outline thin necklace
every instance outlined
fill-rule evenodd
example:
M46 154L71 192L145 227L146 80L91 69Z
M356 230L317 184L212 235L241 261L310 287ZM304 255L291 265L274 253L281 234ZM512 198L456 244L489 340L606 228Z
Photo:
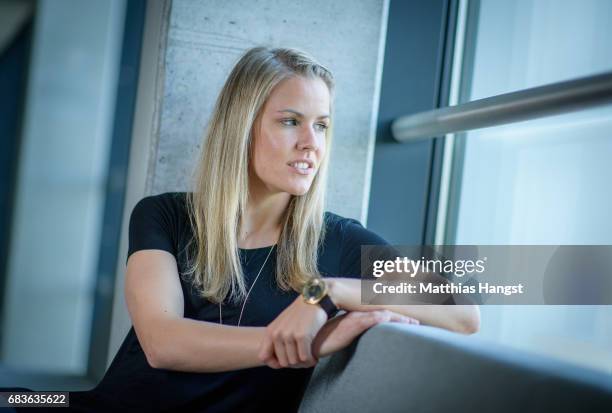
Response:
M240 326L240 324L245 306L248 300L250 293L258 279L268 260L275 246L276 245L273 245L267 255L254 281L248 291L246 297L242 306L237 326ZM219 324L223 324L222 319L222 314L221 303L219 303Z

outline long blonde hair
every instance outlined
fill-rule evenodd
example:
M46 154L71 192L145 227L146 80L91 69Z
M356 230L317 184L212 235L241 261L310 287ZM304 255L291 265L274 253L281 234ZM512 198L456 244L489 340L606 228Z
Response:
M332 73L307 54L296 49L256 47L248 50L237 62L220 92L206 131L201 153L194 175L194 190L187 195L188 213L194 236L190 244L192 254L185 272L201 297L216 303L221 302L229 295L230 301L237 302L245 298L246 288L239 257L238 234L248 200L250 151L253 140L253 126L273 88L283 80L293 76L322 79L327 86L333 102L334 79ZM331 122L326 132L326 150L318 171L308 192L301 196L292 196L282 219L282 228L276 251L276 279L280 289L297 291L308 278L320 275L317 266L317 252L325 237L324 204L329 150L331 146L332 131Z

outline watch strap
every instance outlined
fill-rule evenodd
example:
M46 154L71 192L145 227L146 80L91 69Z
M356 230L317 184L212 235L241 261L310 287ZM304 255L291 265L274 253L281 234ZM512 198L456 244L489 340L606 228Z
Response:
M329 295L326 294L318 303L323 309L327 314L328 318L328 320L334 317L340 310L334 303L329 296Z

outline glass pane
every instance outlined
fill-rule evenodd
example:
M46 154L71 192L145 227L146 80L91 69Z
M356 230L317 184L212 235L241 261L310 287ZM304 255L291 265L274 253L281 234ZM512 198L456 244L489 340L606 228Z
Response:
M457 213L454 238L448 242L458 244L543 245L612 244L612 220L608 219L612 206L612 168L609 161L612 151L612 105L594 109L469 132L462 138L463 166L460 175L460 196L453 201ZM465 78L472 77L471 86L462 100L470 100L591 74L612 68L612 2L591 0L578 2L543 0L507 2L485 0L481 3L475 47L473 71L462 74ZM612 373L612 306L483 306L481 336L521 348Z
M474 100L505 93L585 76L612 70L612 44L610 40L612 23L612 2L605 0L515 0L511 1L481 0L480 5L480 16L477 22L472 22L477 25L473 74L473 84L469 94L463 100Z
M98 258L108 162L123 26L125 4L121 1L87 1L48 0L39 2L37 6L16 193L3 308L3 322L1 362L15 368L79 374L86 371L93 310L93 297Z

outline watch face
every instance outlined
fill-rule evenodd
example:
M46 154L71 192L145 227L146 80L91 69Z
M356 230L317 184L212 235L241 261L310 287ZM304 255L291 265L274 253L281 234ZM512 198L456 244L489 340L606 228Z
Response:
M306 300L311 303L316 303L324 296L325 292L325 284L322 280L318 279L313 279L307 283L304 287L303 291L303 295Z

